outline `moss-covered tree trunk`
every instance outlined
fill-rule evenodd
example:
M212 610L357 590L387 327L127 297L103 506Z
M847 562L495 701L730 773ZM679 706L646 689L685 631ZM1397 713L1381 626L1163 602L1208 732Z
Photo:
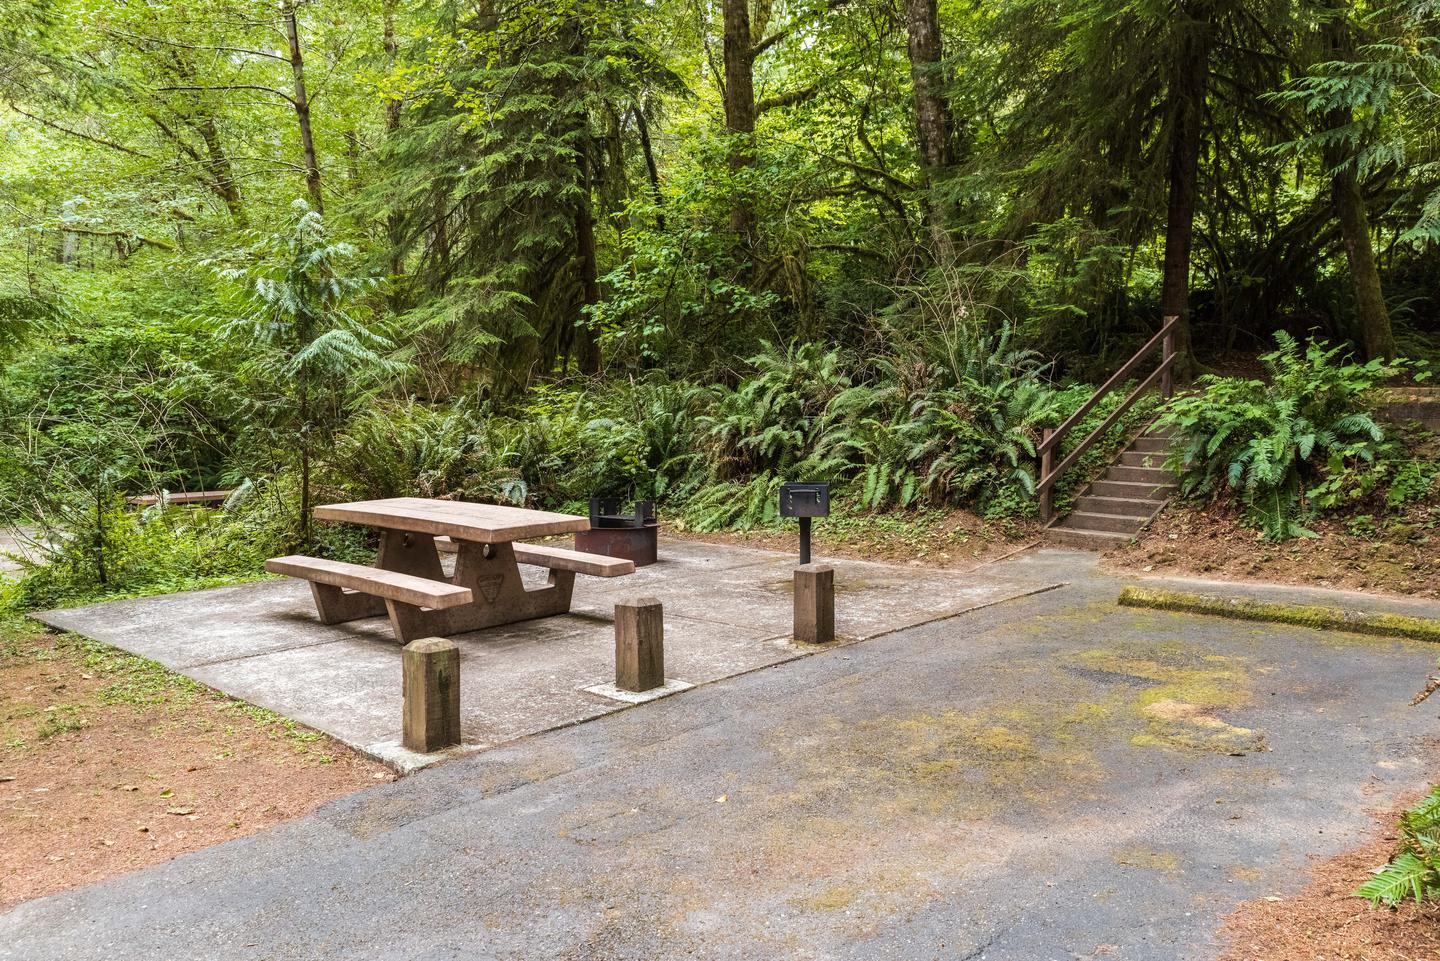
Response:
M1178 40L1168 96L1169 125L1168 198L1161 300L1162 317L1179 316L1176 338L1177 374L1184 378L1194 372L1189 314L1189 285L1196 207L1198 174L1209 67L1211 13L1209 3L1199 3L1188 12L1178 11Z
M952 215L948 205L940 200L936 185L954 163L954 122L945 94L941 65L943 57L942 41L936 0L906 0L906 19L908 47L917 125L917 142L926 194L926 214L937 258L946 262L954 256L950 233Z
M600 302L600 290L598 276L598 259L594 226L587 142L586 149L581 150L578 156L580 193L576 201L574 217L576 252L581 284L582 304L586 307L593 307ZM578 364L582 372L588 374L600 373L602 359L599 342L588 316L582 315L576 319L576 352Z
M1332 175L1332 201L1341 230L1355 301L1355 307L1366 354L1370 358L1394 358L1397 348L1381 284L1364 197L1359 186L1353 158L1342 162Z
M404 241L403 213L397 208L389 213L386 220L386 231L389 250L389 270L392 277L398 277L404 274L405 267L402 249ZM385 0L382 17L382 40L388 66L393 70L398 60L398 48L395 29L395 10L396 0ZM397 135L401 127L403 104L399 99L392 97L386 100L384 111L384 124L387 140L392 139ZM388 296L392 311L399 312L402 307L399 290L399 285L395 285Z
M1332 139L1323 159L1331 171L1331 198L1346 254L1355 303L1356 317L1367 356L1371 358L1394 358L1396 345L1379 275L1364 195L1359 184L1355 148L1352 144ZM1325 28L1328 53L1333 59L1344 59L1352 54L1350 28L1342 5ZM1355 119L1349 106L1329 111L1326 117L1327 126L1331 131L1349 128Z
M293 90L291 101L298 122L304 162L307 188L313 209L323 214L324 210L321 177L313 135L310 100L307 92L296 10L293 0L282 0L281 13L284 21L288 47L288 57L292 72Z
M728 159L730 173L738 179L756 163L753 139L756 115L753 73L755 57L750 18L749 0L723 0L723 51L725 88L723 98L726 128L732 139ZM756 217L753 202L746 187L737 188L730 215L730 228L745 256L752 256L755 241Z

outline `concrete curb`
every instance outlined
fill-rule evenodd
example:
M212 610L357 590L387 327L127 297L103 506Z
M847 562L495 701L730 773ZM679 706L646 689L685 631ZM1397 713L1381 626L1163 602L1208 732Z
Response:
M1397 637L1440 643L1440 620L1383 612L1352 610L1334 607L1261 602L1249 597L1224 596L1133 586L1123 588L1118 599L1118 605L1216 616L1239 620L1267 622L1379 636Z

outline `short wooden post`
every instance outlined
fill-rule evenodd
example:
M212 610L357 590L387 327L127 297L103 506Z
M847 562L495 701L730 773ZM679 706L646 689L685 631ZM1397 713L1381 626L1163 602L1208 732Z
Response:
M406 749L422 753L432 753L461 743L459 651L453 641L432 637L414 640L405 646L402 653L403 693L403 744Z
M1040 520L1044 523L1048 523L1053 513L1053 482L1046 484L1046 480L1052 469L1053 464L1054 448L1049 444L1055 432L1052 428L1045 428L1042 435L1042 444L1045 445L1040 457L1040 473L1039 510Z
M664 686L663 607L658 599L651 597L641 597L620 602L615 605L615 635L616 687L622 690L637 693Z
M835 636L834 605L834 572L832 567L822 564L806 564L797 567L794 572L794 638L803 643L821 644L831 642Z

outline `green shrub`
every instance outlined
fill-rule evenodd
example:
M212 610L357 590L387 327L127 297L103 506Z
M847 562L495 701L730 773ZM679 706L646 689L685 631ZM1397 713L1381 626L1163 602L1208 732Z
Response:
M775 494L781 480L807 479L841 485L865 509L976 504L991 518L1033 513L1036 449L1044 427L1056 425L1063 416L1062 395L1042 379L1045 367L1035 354L1015 348L1008 323L988 332L966 322L922 337L891 339L892 354L874 359L861 383L838 352L812 344L767 349L749 360L755 372L720 398L716 412L699 418L706 450L706 483L685 506L685 522L700 530L768 523L775 519Z
M1421 801L1402 815L1399 822L1400 841L1399 850L1393 859L1353 892L1355 896L1369 899L1373 905L1385 904L1392 907L1412 896L1418 904L1440 894L1440 785Z
M1329 508L1365 492L1385 434L1373 417L1372 392L1378 384L1418 365L1377 360L1362 364L1348 362L1341 347L1327 347L1313 340L1303 347L1285 333L1277 333L1278 349L1262 356L1269 381L1209 376L1200 378L1200 391L1173 399L1159 422L1174 429L1181 443L1167 464L1180 472L1183 494L1216 497L1229 493L1240 498L1247 518L1273 540L1312 535L1303 524L1316 510Z
M692 384L671 382L659 376L636 382L622 382L599 396L599 402L579 430L578 447L571 459L581 499L600 494L656 501L685 495L692 489L702 458L699 448L698 414L712 403L714 395L710 389Z
M279 512L263 493L249 488L223 509L158 505L143 511L126 505L117 494L98 510L67 514L64 526L49 524L35 537L36 556L23 562L23 576L3 589L3 607L19 610L36 610L115 597L174 592L262 577L264 559L287 551L293 511Z
M860 438L853 448L865 465L861 504L874 508L923 504L940 507L974 503L991 519L1034 513L1036 449L1045 428L1056 426L1094 391L1092 387L1058 390L1044 380L1047 367L1035 353L1015 347L1011 325L1003 322L992 332L965 324L932 329L929 336L911 339L896 335L897 352L876 365L889 418L870 417L859 422ZM1118 396L1088 416L1067 442L1075 444L1114 409ZM1116 425L1117 436L1133 425L1136 414ZM1069 477L1083 474L1088 460Z
M403 403L369 405L350 421L337 438L333 449L326 456L326 476L350 495L364 499L404 496L439 497L524 503L527 488L517 470L503 463L503 451L498 451L488 421L461 410L439 410L411 401Z
M840 353L817 344L791 344L781 349L764 342L762 352L746 360L755 370L733 390L722 390L711 412L695 417L704 466L683 509L684 522L698 531L764 524L775 521L778 485L787 480L839 482L855 472L850 438L839 433L838 423L855 415L854 405L866 401L866 391L854 389Z
M681 495L692 489L701 460L696 417L713 399L712 389L685 383L672 383L658 374L644 380L615 382L589 381L577 385L543 387L532 391L522 408L510 416L490 417L486 422L492 448L501 465L521 480L530 502L551 507L582 504L595 494L656 501Z
M825 415L830 402L852 385L840 354L817 343L791 344L781 349L762 341L762 352L745 361L756 370L735 389L722 395L713 414L702 415L698 420L713 477L726 480L789 470L811 457L827 425Z

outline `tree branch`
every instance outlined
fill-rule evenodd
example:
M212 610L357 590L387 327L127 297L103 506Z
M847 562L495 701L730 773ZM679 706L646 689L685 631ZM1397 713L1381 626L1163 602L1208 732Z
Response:
M121 230L111 230L85 227L66 223L62 223L57 229L63 232L74 233L103 237L120 237L129 239L136 242L172 252L176 249L174 245L167 242L153 239L131 231Z
M189 44L157 37L133 34L112 29L106 29L99 31L114 37L194 50L234 52L253 56L264 57L288 63L288 57L266 51L247 48L204 44Z
M71 129L41 117L31 114L12 103L8 103L9 108L19 114L35 121L46 127L68 135L110 148L129 155L144 158L151 158L151 155L138 150L110 140Z
M291 95L272 87L254 84L227 84L214 86L208 85L175 85L156 88L161 91L167 92L180 91L200 91L219 92L239 90L253 90L266 92L280 97L294 105L296 101Z
M801 25L800 21L796 21L761 40L752 47L749 52L752 61L772 47L791 36ZM849 0L829 0L826 6L826 12L831 12L846 5Z
M890 258L882 253L858 245L837 243L812 244L810 249L850 254L859 257L872 259L886 264L890 263Z
M200 156L198 152L153 110L146 109L142 112L161 132L167 138L180 150L198 164L206 164L205 159Z
M814 98L818 93L818 85L812 85L760 100L756 105L757 115L772 110L796 105Z

